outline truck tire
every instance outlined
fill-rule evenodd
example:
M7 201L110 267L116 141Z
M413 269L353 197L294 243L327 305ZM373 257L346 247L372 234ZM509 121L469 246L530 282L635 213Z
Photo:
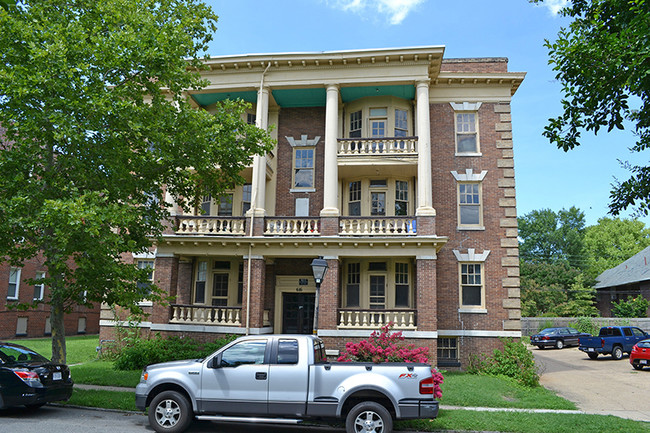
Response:
M193 419L193 412L190 404L185 396L178 392L174 391L164 391L154 397L149 408L148 417L150 425L157 433L179 433L185 431L189 426Z
M595 360L597 359L599 354L596 352L590 352L588 353L587 353L590 359Z
M353 407L348 413L346 419L346 433L392 433L393 425L392 417L386 408L380 404L372 401L362 402Z
M616 360L619 360L623 358L623 351L621 347L619 346L615 346L612 351L612 358Z
M564 348L564 344L563 340L557 340L555 346L558 349L562 349Z

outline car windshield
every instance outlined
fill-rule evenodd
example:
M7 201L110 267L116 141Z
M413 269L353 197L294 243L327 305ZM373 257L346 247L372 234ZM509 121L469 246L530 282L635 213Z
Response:
M540 332L541 335L548 335L556 333L557 330L554 328L548 328L541 331Z
M0 363L9 365L27 363L46 363L50 361L48 359L29 349L21 346L13 345L0 345Z

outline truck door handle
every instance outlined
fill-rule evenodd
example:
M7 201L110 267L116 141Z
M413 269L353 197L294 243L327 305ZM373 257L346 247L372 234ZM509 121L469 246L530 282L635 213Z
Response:
M265 372L256 372L255 377L256 380L266 380L267 378L267 373Z

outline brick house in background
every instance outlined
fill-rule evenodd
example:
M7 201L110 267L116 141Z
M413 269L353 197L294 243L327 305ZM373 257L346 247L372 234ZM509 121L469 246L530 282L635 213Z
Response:
M487 352L500 345L499 337L520 337L519 269L510 101L526 74L508 72L506 58L443 59L443 45L412 48L214 57L205 62L209 69L201 73L211 84L190 96L198 109L215 110L216 101L240 98L253 104L246 120L272 132L278 146L243 172L246 184L236 186L222 197L204 197L202 206L189 216L169 200L175 222L153 254L136 259L153 266L153 280L176 300L170 306L143 304L150 317L141 326L162 335L179 334L210 340L222 334L312 333L315 289L310 262L321 255L329 265L319 293L318 333L332 350L342 349L346 341L365 339L371 331L390 321L414 343L431 347L432 362L445 367L464 367L471 353ZM100 338L112 338L117 323L109 310L103 309Z
M28 284L26 280L46 275L46 271L39 257L24 262L21 267L15 267L7 263L0 263L0 339L5 339L42 337L51 335L50 312L50 306L42 303L35 308L24 311L9 308L19 302L26 304L39 300L48 299L48 287L41 284ZM73 311L64 317L66 335L89 334L98 334L100 309L98 305L93 309L80 306L73 307Z

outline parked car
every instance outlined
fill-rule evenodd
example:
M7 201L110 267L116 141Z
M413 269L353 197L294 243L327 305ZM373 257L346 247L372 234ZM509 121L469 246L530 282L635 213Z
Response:
M28 348L13 343L0 342L0 409L15 406L24 405L30 408L37 408L49 402L68 400L72 394L73 384L68 366L64 364L56 364Z
M178 433L187 429L194 418L202 420L277 423L297 423L304 419L344 420L347 433L375 432L390 433L394 419L434 419L438 413L438 403L434 398L434 381L430 365L418 363L330 363L326 361L323 341L312 335L269 335L241 337L204 359L169 362L147 366L135 391L136 407L142 410L149 406L148 416L151 427L158 433Z
M650 339L646 339L638 342L633 348L630 354L630 362L633 367L638 370L642 370L645 366L650 366Z
M618 360L622 359L624 353L630 353L636 343L649 337L647 333L637 327L625 326L609 326L601 328L598 337L581 337L579 349L587 354L590 359L594 360L601 354L605 355L611 354L612 358Z
M580 337L592 336L586 333L582 333L571 327L553 327L544 329L537 334L531 336L531 344L536 346L540 349L543 349L547 347L554 347L558 349L561 349L566 346L578 346Z

